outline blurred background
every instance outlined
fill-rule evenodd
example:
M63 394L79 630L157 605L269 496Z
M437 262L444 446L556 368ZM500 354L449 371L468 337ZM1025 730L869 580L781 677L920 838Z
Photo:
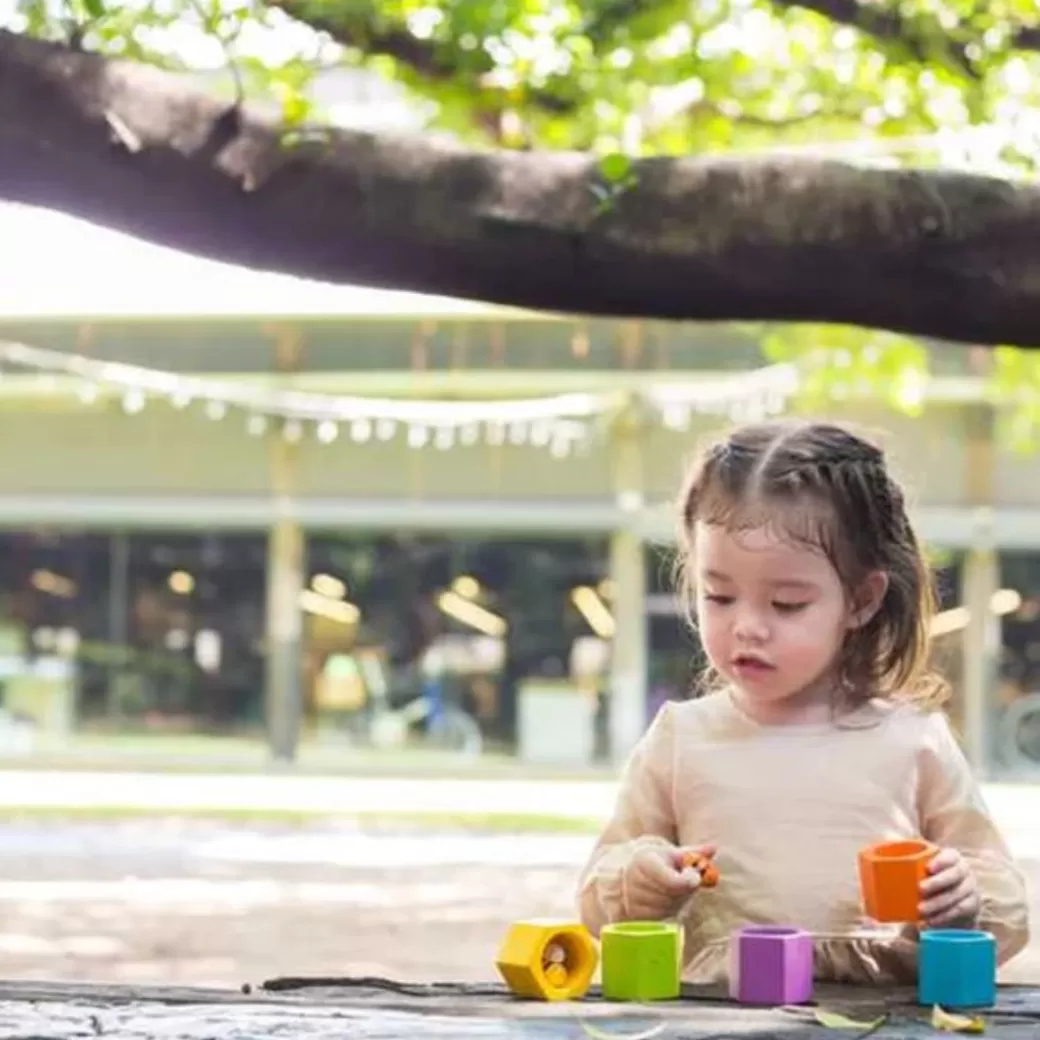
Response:
M955 689L950 713L1002 827L1031 876L1040 864L1040 489L1034 398L1009 391L1040 384L1035 364L1022 354L858 330L587 320L407 294L331 287L231 268L173 253L51 212L0 205L0 976L237 985L281 974L378 974L410 979L487 979L503 929L514 917L572 914L575 877L612 802L616 768L662 702L689 697L701 654L673 592L675 493L698 439L735 421L796 412L858 421L880 435L912 492L913 516L932 558L942 602L933 633L934 658ZM727 65L702 97L643 129L632 150L653 151L680 111L689 148L796 147L812 154L922 159L978 170L1026 160L1007 151L1007 111L1020 131L1030 96L1010 56L987 71L991 94L966 122L950 88L867 62L877 43L821 20L768 22L769 4L735 4L713 16L731 29L756 16L764 78L745 108L714 104L747 68ZM302 59L263 55L261 95L312 99L341 123L455 133L467 97L437 92L400 71L340 57L315 72ZM601 124L529 125L535 143L628 146L633 103L609 93L619 83L652 85L653 67L600 81L614 115L586 100ZM820 84L785 80L807 38L821 44ZM810 93L826 111L815 129L789 115ZM225 89L220 60L201 50L199 78ZM502 112L491 136L504 147L525 144ZM1034 949L1008 970L1011 978L1040 977ZM737 61L739 46L700 56L702 62Z

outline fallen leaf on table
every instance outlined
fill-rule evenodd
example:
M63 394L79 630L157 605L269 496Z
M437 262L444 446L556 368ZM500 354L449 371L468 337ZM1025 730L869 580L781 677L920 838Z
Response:
M933 1028L943 1031L978 1034L985 1032L985 1022L981 1017L955 1014L946 1011L938 1005L934 1005L930 1022Z
M879 1026L884 1020L885 1015L871 1020L855 1020L841 1014L821 1009L813 1009L812 1016L817 1023L826 1028L834 1029L871 1030Z
M632 1033L608 1032L597 1028L586 1022L581 1022L582 1029L593 1040L649 1040L665 1029L665 1023L660 1023L649 1029L640 1032Z

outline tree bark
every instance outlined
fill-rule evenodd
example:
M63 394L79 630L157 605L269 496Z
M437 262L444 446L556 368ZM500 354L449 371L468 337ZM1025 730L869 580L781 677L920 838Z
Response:
M326 281L450 295L505 305L593 315L674 319L848 323L963 341L1040 346L1040 189L981 177L929 171L871 169L804 158L655 158L633 163L634 184L601 211L593 190L602 179L596 158L574 153L478 151L432 136L405 137L333 130L308 143L286 146L278 128L253 111L236 112L167 74L0 31L0 198L58 210L199 256Z

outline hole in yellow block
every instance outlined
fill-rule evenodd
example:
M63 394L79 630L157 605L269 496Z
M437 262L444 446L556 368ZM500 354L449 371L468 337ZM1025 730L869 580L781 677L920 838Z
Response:
M580 998L587 992L598 964L598 950L588 930L580 923L537 919L513 922L502 943L496 963L499 973L514 994L530 998L554 1001Z

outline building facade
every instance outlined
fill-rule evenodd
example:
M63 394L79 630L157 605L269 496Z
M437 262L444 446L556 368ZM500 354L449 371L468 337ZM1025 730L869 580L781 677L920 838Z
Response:
M5 705L17 714L47 701L54 726L266 732L278 754L289 755L301 730L350 734L375 701L405 705L424 698L462 704L492 745L516 746L524 691L568 689L594 705L600 754L624 755L661 699L689 694L699 650L670 593L674 499L685 467L700 438L741 416L743 393L732 380L766 365L757 342L728 327L578 321L462 307L446 312L152 318L56 317L0 321L0 340L203 382L198 385L289 391L400 404L547 401L572 392L610 402L587 421L583 438L559 446L536 420L464 426L445 439L425 420L314 422L264 416L213 394L163 390L8 363L0 381L0 555ZM1004 732L1007 708L1035 690L1040 644L1040 460L1003 451L969 351L936 347L937 377L917 418L889 410L861 395L822 409L878 431L910 488L918 527L936 555L946 614L935 648L956 689L955 711L974 761L991 772L1026 769L1032 760L1031 736ZM646 400L692 386L701 405L648 410ZM47 681L65 691L45 699L38 689Z

